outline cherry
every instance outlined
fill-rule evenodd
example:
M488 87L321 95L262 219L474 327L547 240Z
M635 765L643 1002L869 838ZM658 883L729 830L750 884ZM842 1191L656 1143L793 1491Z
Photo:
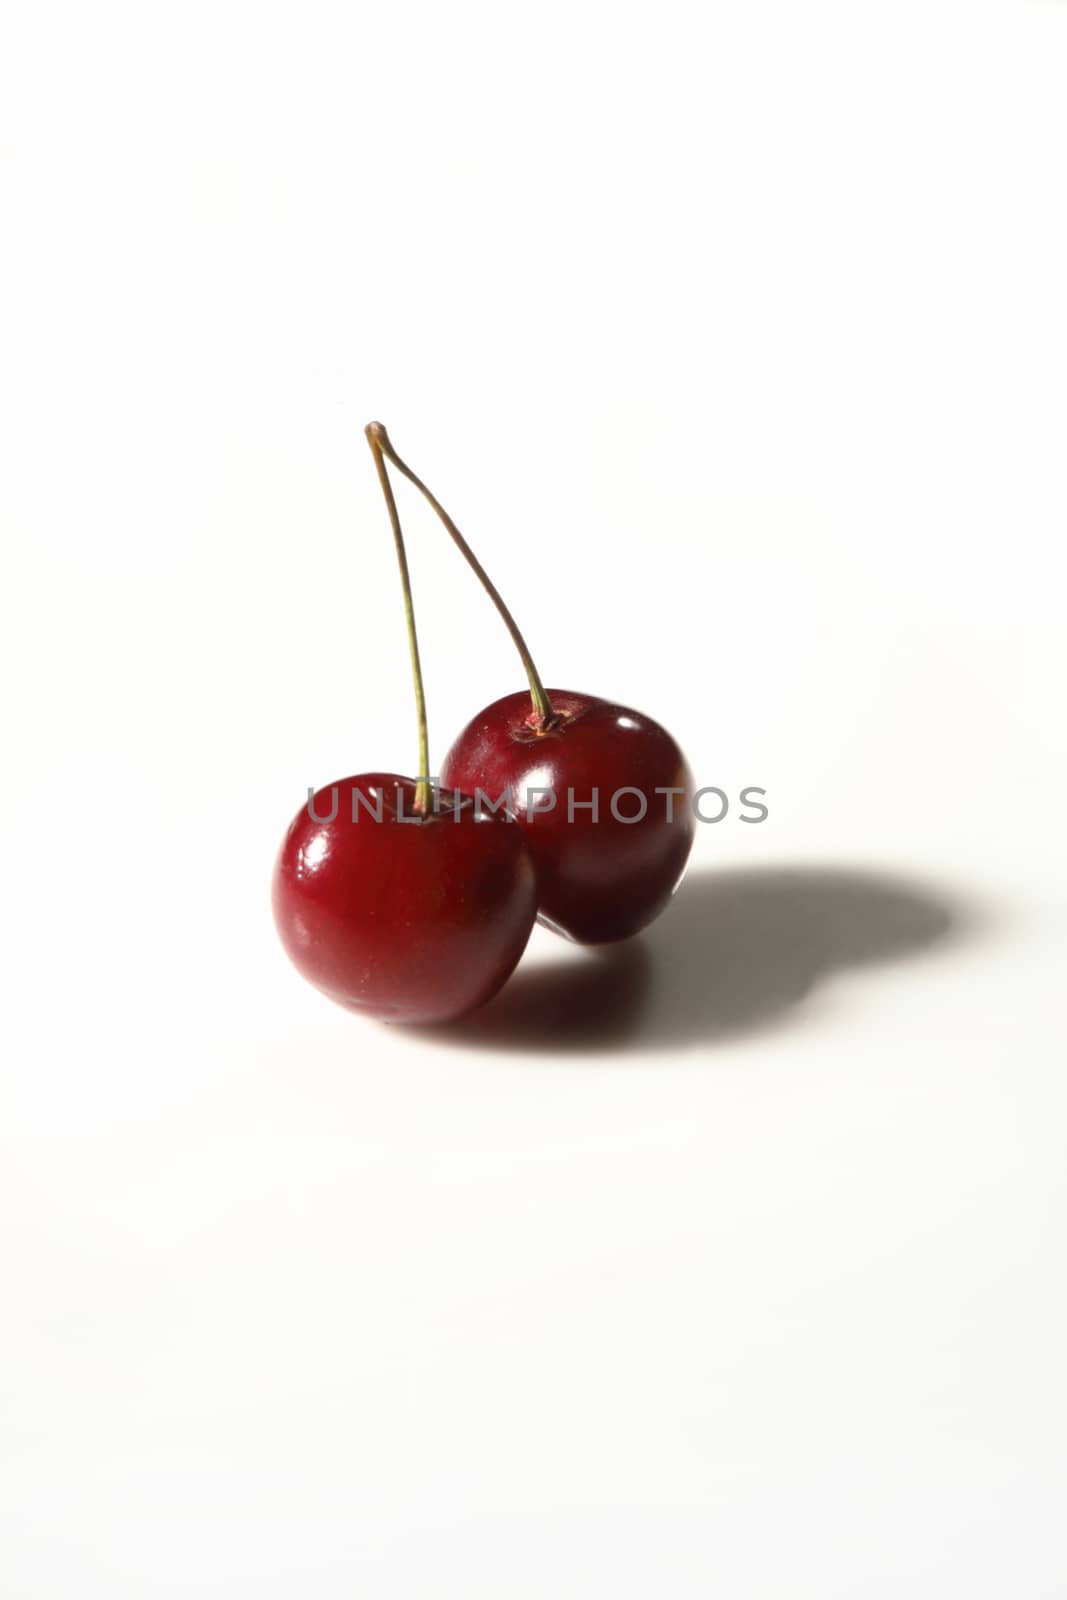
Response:
M442 785L473 795L483 790L486 810L503 796L525 832L537 874L539 920L578 941L596 943L627 938L652 921L666 906L684 871L693 841L692 780L680 748L665 728L638 712L586 694L553 689L548 693L553 712L549 725L540 728L531 717L530 695L522 691L502 698L480 712L454 742L441 771Z
M527 674L530 690L508 696L479 711L452 746L441 772L442 783L495 805L503 798L526 835L536 870L539 920L580 942L607 942L631 936L654 919L667 905L683 874L693 841L692 778L679 746L662 726L639 712L587 694L558 690L546 691L514 618L455 523L434 495L396 453L381 424L370 425L382 453L425 496L488 593L511 634Z
M489 999L509 977L527 942L536 912L535 874L520 828L507 817L484 810L467 797L434 795L428 776L428 739L423 686L405 545L385 463L372 429L366 430L391 521L401 577L416 704L419 740L419 777L412 779L388 773L367 773L345 779L315 793L289 826L274 867L272 901L275 920L284 948L302 975L336 1001L383 1020L423 1023L449 1021Z
M318 791L292 821L278 855L273 884L273 913L283 945L301 975L337 1002L381 1019L414 1024L452 1020L489 999L509 977L525 948L535 916L535 875L518 826L473 804L439 795L437 809L421 815L416 811L416 781L392 773L351 776Z

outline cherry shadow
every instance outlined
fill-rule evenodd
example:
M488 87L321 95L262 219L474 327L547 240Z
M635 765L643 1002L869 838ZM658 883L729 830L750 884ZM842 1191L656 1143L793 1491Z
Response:
M423 1032L448 1044L537 1053L618 1053L633 1049L681 1049L782 1024L829 978L848 969L913 958L975 933L977 914L939 890L883 874L834 868L696 870L687 876L666 914L641 937L613 946L590 948L560 943L560 955L521 967L493 1002L459 1022Z

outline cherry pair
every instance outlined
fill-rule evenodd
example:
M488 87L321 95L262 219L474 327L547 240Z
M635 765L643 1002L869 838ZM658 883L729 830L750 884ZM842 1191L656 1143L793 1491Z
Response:
M692 843L691 778L680 748L664 728L638 712L586 694L544 688L523 638L501 597L448 513L395 451L380 422L365 429L392 525L404 598L419 728L419 778L376 772L347 778L312 795L290 825L275 865L273 908L282 943L301 974L332 998L359 1011L392 1021L429 1022L455 1018L495 995L518 963L535 919L580 942L610 942L636 933L663 910L682 875ZM496 605L520 653L530 689L494 702L472 719L445 757L439 792L431 791L425 706L406 552L386 460L424 494Z

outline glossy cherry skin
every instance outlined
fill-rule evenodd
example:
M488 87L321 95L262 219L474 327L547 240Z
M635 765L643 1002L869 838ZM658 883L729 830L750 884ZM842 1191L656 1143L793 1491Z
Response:
M692 777L681 751L669 732L641 713L586 694L550 689L547 693L556 717L555 725L538 732L527 691L500 698L476 716L453 744L442 768L441 785L475 795L480 788L491 805L506 791L526 835L538 878L538 920L579 942L600 943L629 937L653 920L666 906L684 871L693 840ZM550 789L557 799L553 808L529 792ZM598 791L598 817L582 805ZM670 797L655 790L679 790ZM617 797L617 816L610 804Z
M477 815L473 802L440 797L437 815L415 818L415 781L394 774L374 773L345 778L318 791L291 821L273 870L272 903L277 928L288 955L304 977L338 1003L382 1020L410 1023L443 1022L485 1003L504 984L525 948L536 913L535 878L521 829L501 816Z

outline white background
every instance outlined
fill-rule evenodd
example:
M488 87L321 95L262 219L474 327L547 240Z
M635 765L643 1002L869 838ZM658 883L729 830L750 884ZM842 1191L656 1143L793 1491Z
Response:
M13 1600L60 1596L378 1597L1047 1600L1067 1594L1067 1397L1063 540L1067 507L1067 7L1052 0L714 4L37 4L0 6L4 820L0 1588ZM658 715L680 738L702 783L768 789L768 822L700 828L689 881L643 945L608 962L537 932L521 973L490 1012L446 1037L385 1030L333 1009L286 966L268 917L271 856L308 784L416 761L404 636L389 534L360 428L375 415L447 502L515 608L548 682L603 693ZM429 514L403 492L437 756L478 706L523 683L504 633Z

